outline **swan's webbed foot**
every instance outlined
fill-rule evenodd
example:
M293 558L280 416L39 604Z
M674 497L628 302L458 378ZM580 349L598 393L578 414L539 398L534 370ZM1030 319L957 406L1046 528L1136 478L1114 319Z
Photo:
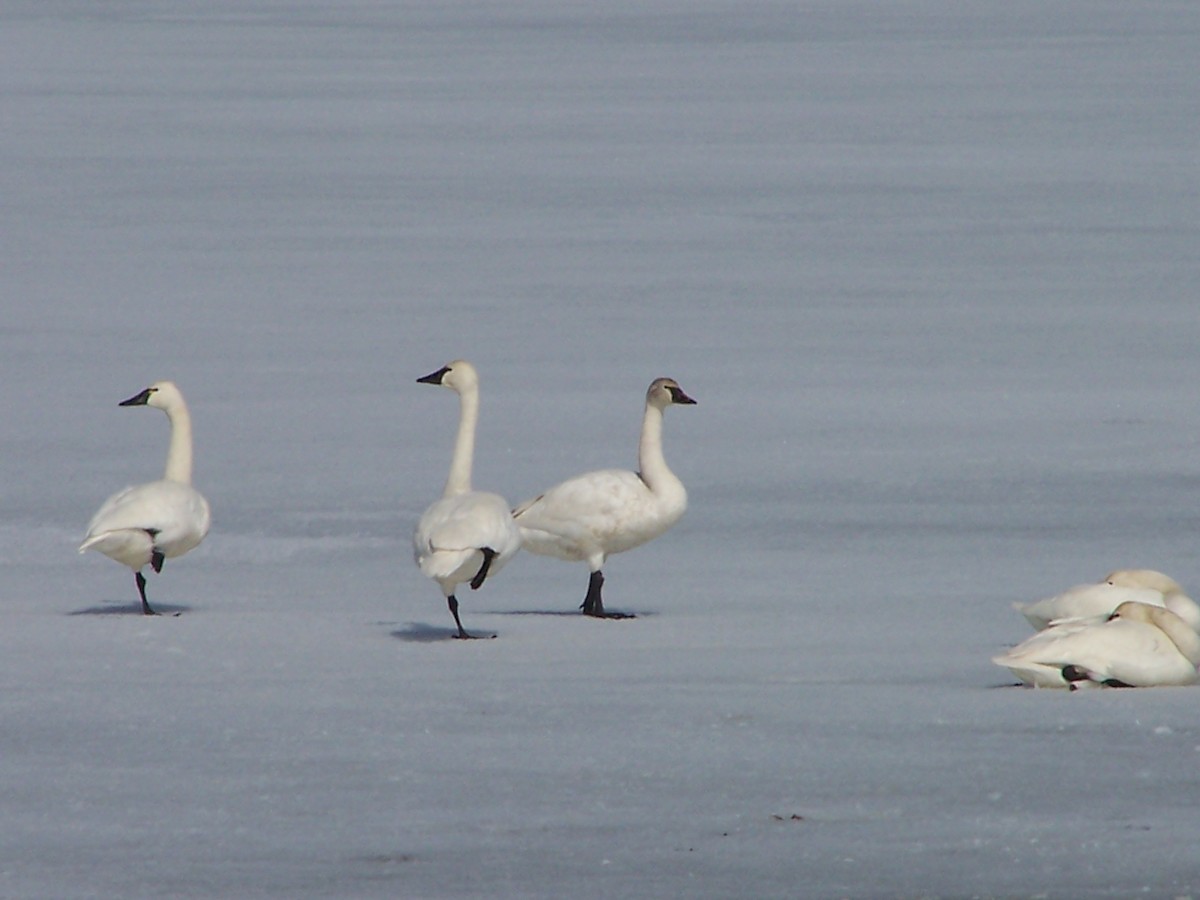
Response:
M481 637L496 638L495 634L482 636L478 635L473 635L465 631L460 620L458 612L458 601L454 595L449 595L447 599L448 606L457 626L457 634L452 635L452 638L463 640L473 640Z

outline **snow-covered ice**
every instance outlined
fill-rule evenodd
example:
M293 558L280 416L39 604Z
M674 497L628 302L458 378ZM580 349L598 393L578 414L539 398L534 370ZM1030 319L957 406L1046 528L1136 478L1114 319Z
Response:
M0 413L0 896L18 898L1200 896L1198 690L1020 691L989 657L1029 632L1012 607L1125 566L1161 569L1200 592L1200 418L1193 398L1200 375L1200 7L1189 3L691 0L211 3L10 0L0 8ZM409 559L412 523L441 490L456 419L451 403L413 380L460 355L478 365L484 385L474 482L515 502L581 470L634 464L644 386L657 375L676 377L699 405L666 418L666 458L690 489L690 510L669 534L607 563L606 604L640 616L604 623L578 617L586 569L525 554L462 604L465 625L499 633L496 641L455 642L443 599ZM161 473L167 423L116 403L162 377L186 392L196 428L196 485L214 505L206 543L149 578L150 603L179 617L142 618L129 571L76 549L89 516L113 490Z

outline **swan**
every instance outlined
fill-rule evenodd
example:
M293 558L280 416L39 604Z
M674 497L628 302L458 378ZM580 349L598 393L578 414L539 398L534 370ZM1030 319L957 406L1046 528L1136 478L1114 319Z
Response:
M479 400L478 373L468 361L456 360L416 381L426 384L442 385L455 391L460 397L460 420L449 473L442 496L422 514L414 531L414 558L422 573L439 584L458 629L457 638L472 638L462 627L455 590L458 584L468 581L472 589L479 589L489 576L499 571L520 548L521 536L504 498L496 494L471 490L471 476Z
M1071 619L1088 619L1096 617L1106 617L1123 602L1134 601L1171 609L1195 630L1200 632L1200 606L1188 596L1178 582L1161 572L1147 569L1124 569L1111 572L1099 583L1078 585L1059 594L1034 603L1013 605L1036 629L1041 630L1053 622Z
M1105 620L1097 623L1073 622L1052 626L1032 636L1007 652L993 657L993 662L1008 669L1025 684L1037 687L1076 687L1091 684L1138 687L1192 684L1200 680L1196 668L1200 661L1200 636L1177 615L1164 607L1126 600Z
M639 472L615 469L593 471L568 479L518 507L512 514L521 530L523 546L534 553L571 561L586 561L590 570L589 585L581 608L586 615L603 618L625 618L620 614L606 613L602 602L603 566L608 555L632 549L664 533L683 515L687 504L686 489L668 467L662 452L662 425L664 408L676 404L696 404L672 378L657 378L647 390L639 448Z
M164 410L172 427L164 479L127 488L109 497L93 517L79 551L96 550L133 569L144 615L157 615L147 602L145 591L146 580L140 571L149 563L156 573L161 571L165 559L181 556L200 544L210 529L211 514L207 500L192 487L192 432L190 416L182 394L173 382L159 380L138 394L122 402L119 406L149 406Z

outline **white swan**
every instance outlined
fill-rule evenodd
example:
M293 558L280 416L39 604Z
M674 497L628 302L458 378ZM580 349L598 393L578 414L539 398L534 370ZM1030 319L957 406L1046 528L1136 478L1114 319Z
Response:
M140 570L149 564L160 573L165 559L183 555L198 545L208 533L211 521L210 507L205 498L191 486L192 466L192 428L188 410L180 390L171 381L159 381L135 396L121 402L121 406L150 406L164 410L172 426L164 479L127 488L109 498L92 519L79 551L96 550L133 569L144 615L156 615L146 600L144 577Z
M585 614L598 617L621 618L619 614L605 614L601 593L603 582L602 567L608 555L632 549L664 533L684 514L688 498L683 484L668 467L662 452L663 409L673 404L695 404L672 378L656 378L647 391L639 449L639 472L611 469L584 473L561 483L517 508L513 514L521 529L523 545L532 552L570 561L586 561L590 569L589 586L581 608Z
M478 589L489 575L496 573L520 549L521 537L504 498L496 494L471 490L471 476L479 400L477 371L469 362L457 359L435 372L418 379L419 383L443 385L455 391L460 396L460 420L449 473L442 496L423 513L414 532L414 558L422 573L439 583L458 629L457 638L471 638L461 624L455 591L458 584L469 581L471 588Z
M1195 630L1200 631L1200 606L1188 596L1176 581L1163 573L1147 569L1127 569L1111 572L1100 583L1078 585L1059 594L1034 603L1013 605L1036 629L1040 630L1057 621L1106 617L1123 602L1134 601L1171 609Z
M993 657L993 662L1008 669L1025 684L1037 687L1076 687L1088 684L1137 687L1192 684L1200 680L1196 668L1200 661L1200 636L1178 616L1165 607L1125 601L1104 621L1096 623L1067 623L1046 628L1005 653Z

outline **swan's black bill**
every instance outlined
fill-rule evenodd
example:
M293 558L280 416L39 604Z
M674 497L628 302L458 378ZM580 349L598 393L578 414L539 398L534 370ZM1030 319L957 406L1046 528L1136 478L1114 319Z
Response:
M430 374L417 379L418 383L442 385L443 377L450 372L450 366L445 366L440 369Z
M682 389L676 386L668 387L674 404L689 404L693 405L697 402L685 393Z
M155 389L147 388L138 394L130 398L120 402L118 406L133 406L146 405Z

